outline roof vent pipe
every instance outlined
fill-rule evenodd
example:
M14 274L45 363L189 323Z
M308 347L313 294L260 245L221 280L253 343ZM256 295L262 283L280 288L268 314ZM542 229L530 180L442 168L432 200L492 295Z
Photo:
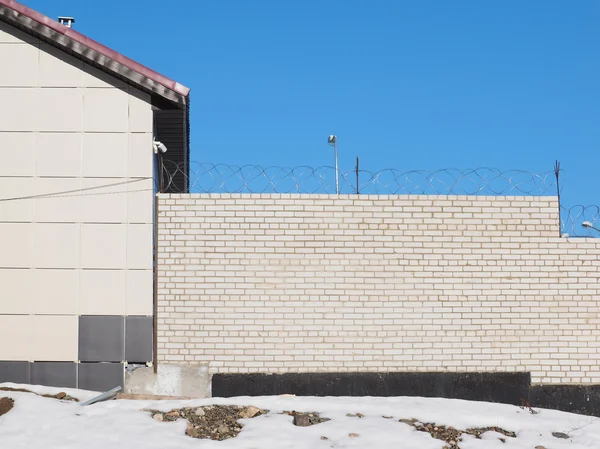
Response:
M58 18L58 22L63 25L64 25L69 28L72 28L72 24L76 21L75 20L73 17L59 16Z

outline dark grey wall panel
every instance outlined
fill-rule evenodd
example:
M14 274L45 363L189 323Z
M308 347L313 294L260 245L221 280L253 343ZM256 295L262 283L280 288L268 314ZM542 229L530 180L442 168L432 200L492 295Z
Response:
M31 364L31 383L37 385L71 388L77 388L77 364L69 362L35 362Z
M124 350L125 346L124 341L124 317L118 316L80 316L79 321L79 360L85 362L120 362L124 361Z
M124 364L120 363L80 363L78 367L79 371L79 389L95 391L106 391L118 386L124 387Z
M152 361L153 345L153 318L141 316L127 316L125 326L126 331L125 338L125 360L130 363L144 363Z
M9 361L5 362L0 361L0 383L8 382L17 383L27 384L31 383L31 363L27 362L13 362Z

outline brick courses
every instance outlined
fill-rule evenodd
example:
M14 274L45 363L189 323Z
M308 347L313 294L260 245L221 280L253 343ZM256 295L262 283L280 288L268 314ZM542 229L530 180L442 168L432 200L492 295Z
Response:
M600 240L559 238L557 198L549 197L314 195L161 194L159 198L158 249L158 363L209 365L212 372L229 373L270 372L423 371L446 372L485 371L530 371L533 383L600 383L600 263Z

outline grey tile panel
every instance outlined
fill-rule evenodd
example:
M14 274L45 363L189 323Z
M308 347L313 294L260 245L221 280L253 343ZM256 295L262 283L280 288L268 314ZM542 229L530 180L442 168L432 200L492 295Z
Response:
M124 363L81 363L78 365L79 373L79 389L95 391L106 391L118 386L124 387Z
M142 316L128 316L126 319L125 330L126 328L125 347L125 360L130 363L144 363L152 361L153 353L153 318Z
M73 388L77 388L77 364L70 362L35 362L31 364L31 384L56 387Z
M125 321L123 316L79 316L79 360L83 362L121 362L125 360Z
M0 383L11 382L9 383L27 384L31 383L31 363L27 362L5 361L0 361Z

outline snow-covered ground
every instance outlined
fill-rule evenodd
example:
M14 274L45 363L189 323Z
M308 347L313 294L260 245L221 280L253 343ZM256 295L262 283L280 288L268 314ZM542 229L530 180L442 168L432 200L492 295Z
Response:
M464 434L460 449L499 449L520 448L533 449L539 446L549 449L567 448L578 449L600 448L600 419L591 417L541 409L537 415L515 406L455 400L407 397L380 398L368 397L355 398L273 397L245 397L222 399L217 398L188 401L147 401L113 400L84 407L76 403L45 398L29 393L0 391L0 397L14 398L14 408L0 418L0 449L26 448L31 449L104 449L114 447L133 447L147 449L230 448L280 449L285 448L368 448L441 449L446 443L397 420L415 418L422 422L450 426L460 429L495 426L516 433L516 438L505 437L505 444L499 438L504 436L489 431L481 440ZM200 440L185 436L186 422L182 420L172 423L158 422L141 409L155 409L165 411L177 408L201 406L210 404L251 405L270 410L268 414L241 421L245 427L237 437L223 441ZM317 412L332 420L306 428L293 425L291 416L279 414L283 411ZM96 393L74 390L0 384L7 387L20 387L41 393L53 394L63 391L82 400L94 397ZM568 440L553 437L552 432L568 433ZM363 418L346 416L361 413Z

